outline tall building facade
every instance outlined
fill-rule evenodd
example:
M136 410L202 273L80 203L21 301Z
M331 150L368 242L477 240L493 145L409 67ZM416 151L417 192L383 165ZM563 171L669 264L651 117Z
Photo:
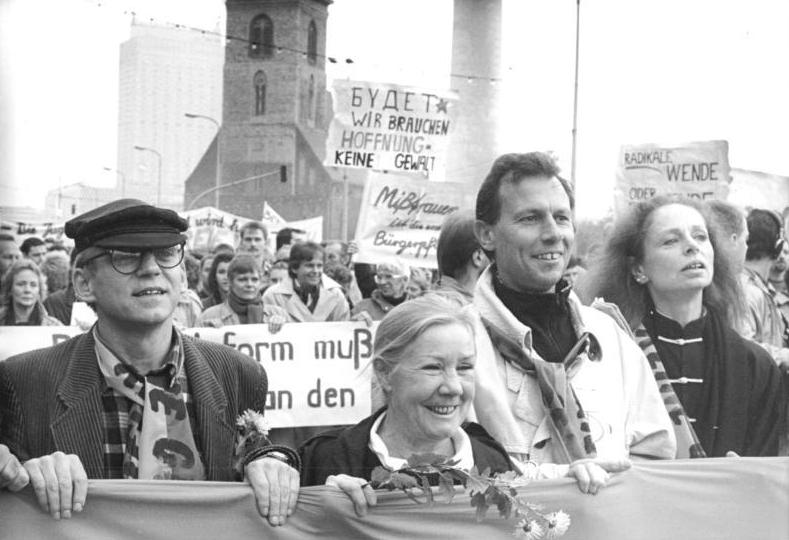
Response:
M222 104L222 69L224 58L224 39L219 35L220 27L213 32L204 32L186 27L156 26L133 21L130 38L120 46L120 76L118 110L118 148L117 157L118 195L140 199L177 210L183 209L185 181L217 134L217 125L203 119L185 117L186 113L204 115L221 124Z
M328 124L331 118L330 99L326 91L325 56L327 9L332 0L227 0L227 40L225 56L222 127L218 144L213 144L200 166L194 171L187 184L185 207L198 207L213 204L215 195L199 195L213 189L215 179L208 155L219 153L221 174L218 202L222 210L253 219L262 218L263 203L267 202L287 220L325 215L331 190L331 181L323 165ZM281 182L280 169L287 166L287 181Z

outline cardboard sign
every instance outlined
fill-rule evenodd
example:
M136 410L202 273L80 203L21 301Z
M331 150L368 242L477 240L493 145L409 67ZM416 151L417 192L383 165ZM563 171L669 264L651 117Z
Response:
M661 195L676 197L688 197L700 200L726 200L731 180L728 158L728 143L724 141L704 141L672 146L649 144L621 146L619 157L615 190L615 214L620 215L626 211L629 206Z
M423 174L433 179L444 179L448 141L456 123L457 95L450 91L408 87L381 83L339 80L334 82L334 116L329 130L325 165Z
M375 264L391 258L401 258L413 266L437 268L436 251L441 226L446 216L462 208L471 208L473 197L467 185L447 182L431 182L399 175L374 173L370 175L363 192L356 236L359 251L355 257L355 261Z

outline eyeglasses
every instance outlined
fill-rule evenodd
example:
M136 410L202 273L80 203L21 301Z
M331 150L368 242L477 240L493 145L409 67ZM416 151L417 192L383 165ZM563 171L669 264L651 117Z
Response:
M376 274L374 277L375 282L380 284L386 281L390 281L401 278L406 277L403 275L396 275L383 273L381 274Z
M155 260L159 267L165 269L170 269L179 265L182 261L184 257L184 253L183 244L170 247L134 252L113 249L109 249L102 253L88 259L82 262L82 266L93 260L109 255L111 264L114 269L121 274L128 275L137 272L142 265L144 256L148 253L153 254Z

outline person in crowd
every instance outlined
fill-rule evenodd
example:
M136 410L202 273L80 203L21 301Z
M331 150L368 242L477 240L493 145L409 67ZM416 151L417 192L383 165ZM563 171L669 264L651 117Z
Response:
M325 255L324 266L327 268L334 266L342 266L352 270L351 260L353 252L357 251L355 242L347 243L339 241L330 241L325 243L324 248ZM351 280L348 284L343 286L351 306L355 305L362 300L363 296L356 279L355 273L351 270L350 275Z
M344 321L349 319L349 308L341 286L323 273L323 251L320 245L312 242L294 244L291 250L288 271L288 279L268 288L263 295L263 303L281 307L288 313L289 319L294 322Z
M582 277L587 271L583 261L579 256L571 256L566 269L563 274L563 278L570 286L574 286L578 283L578 279Z
M213 254L206 254L200 261L199 271L200 271L198 284L195 290L198 294L198 296L202 302L211 295L208 290L208 282L211 270L211 266L214 257Z
M474 320L468 311L458 310L456 304L435 294L429 294L395 307L382 321L375 335L373 367L376 378L385 395L385 406L354 426L323 433L306 442L300 449L303 466L302 485L333 485L347 492L360 516L365 515L368 505L376 504L376 496L369 484L374 467L382 466L395 470L402 468L413 454L439 454L456 462L458 468L486 470L497 473L515 469L505 449L479 425L467 421L475 394L475 381L478 373L474 340ZM605 483L605 477L591 479L586 473L588 465L579 463L571 470L568 466L544 468L530 473L575 476L583 492L596 493ZM629 464L623 461L609 467L618 470L626 468Z
M340 285L351 310L354 305L351 299L351 288L353 284L353 275L351 271L347 266L334 262L330 263L326 263L324 267L324 273L330 278Z
M247 253L255 257L262 272L266 263L270 262L273 258L267 246L268 238L268 232L264 224L258 221L250 221L241 227L240 232L240 242L237 253Z
M42 261L38 262L34 261L38 265L45 277L47 297L55 292L67 289L70 279L70 263L69 254L63 251L55 250L46 253Z
M43 274L36 263L30 259L22 258L13 263L6 273L0 288L0 325L9 326L61 326L61 321L49 315L42 301L42 294L45 294L45 279Z
M187 222L171 210L158 208L133 199L120 199L68 220L65 226L66 235L74 240L77 257L73 284L78 295L94 306L99 318L92 330L50 348L24 353L0 363L0 442L24 465L40 507L57 519L70 517L84 508L88 479L115 478L231 481L243 477L255 493L258 511L273 525L282 525L295 506L299 483L298 455L289 449L273 447L264 442L242 453L237 469L233 467L236 417L248 409L263 412L267 391L267 377L260 363L230 348L183 335L173 327L172 315L183 280L181 264Z
M669 417L645 356L615 320L599 310L582 305L562 277L575 243L574 193L549 154L537 152L525 154L504 154L496 160L477 193L475 233L493 263L480 276L471 307L479 322L476 396L474 402L477 419L520 463L526 460L562 464L584 462L596 458L617 461L629 458L672 459L676 452L676 440ZM594 464L586 472L594 479L604 479L608 474L604 466Z
M183 265L185 271L186 283L188 288L196 293L201 275L200 264L200 260L191 253L187 251L184 256Z
M770 354L783 371L789 371L789 329L775 301L775 291L768 281L769 270L781 253L785 242L782 223L779 216L769 210L755 209L747 215L748 234L745 267L741 279L747 302L747 311L738 328L741 335L762 345Z
M181 330L197 326L197 321L203 310L202 302L194 289L189 286L190 281L189 272L186 267L186 259L189 255L188 253L184 255L184 261L182 264L182 284L179 297L173 315L173 322L177 329ZM196 278L190 278L195 282ZM194 274L197 271L193 270Z
M354 307L352 315L356 316L366 312L370 319L374 321L382 320L389 311L406 300L405 288L410 276L410 268L402 259L394 258L377 265L375 280L377 287L372 293L369 298L365 298Z
M405 287L406 299L409 300L419 297L431 290L431 283L422 272L414 272L412 268L411 275Z
M211 255L216 255L220 253L229 253L232 255L236 255L236 249L231 244L225 243L217 243L211 251Z
M73 249L69 256L69 270L66 288L61 290L50 293L43 301L45 307L50 315L56 318L64 325L71 325L72 319L72 311L75 301L77 301L73 286L72 279L75 262L76 253Z
M442 224L437 246L437 258L439 278L438 286L434 292L452 300L462 306L470 303L473 299L473 292L479 277L490 262L474 233L475 214L470 210L460 210L449 215Z
M589 282L594 294L618 305L634 330L637 340L652 364L652 371L661 389L666 407L673 420L678 442L677 457L722 457L733 451L742 456L776 455L783 411L781 374L766 352L757 345L741 337L732 327L727 306L738 299L739 275L733 271L725 251L718 249L718 231L711 226L705 208L690 201L658 197L635 206L629 214L616 223L601 260L595 263L595 278Z
M33 260L40 267L48 250L46 244L40 237L31 236L24 240L20 246L20 250L23 257Z
M227 274L228 267L230 262L233 258L233 253L221 252L214 255L207 283L208 296L201 299L204 309L223 303L227 296L229 289L229 282Z
M17 244L13 236L5 233L0 233L0 281L13 263L21 258L21 253Z
M291 247L296 244L302 243L306 241L306 231L300 229L289 227L285 227L278 231L275 240L276 251L279 252L283 247L287 246Z
M276 333L289 318L285 310L277 306L263 304L260 292L260 271L255 258L248 254L241 253L232 259L228 267L228 279L230 286L226 300L222 303L206 309L199 317L196 323L197 327L210 327L219 328L224 326L244 324L268 324L270 333Z
M726 257L729 266L735 275L739 276L744 272L747 248L748 228L745 214L739 207L725 201L713 200L705 203L705 207L709 210L710 227L716 231L716 241L715 252L718 257ZM726 307L729 319L735 328L739 328L742 320L746 317L747 309L744 289L739 278L736 289L730 287L729 294L731 300Z
M270 272L270 282L272 286L277 284L289 278L288 269L288 260L276 260L272 265Z
M784 242L781 253L779 256L770 268L768 275L768 281L778 293L781 293L785 299L789 300L787 296L788 291L785 284L785 277L788 267L787 263L789 259L789 243Z

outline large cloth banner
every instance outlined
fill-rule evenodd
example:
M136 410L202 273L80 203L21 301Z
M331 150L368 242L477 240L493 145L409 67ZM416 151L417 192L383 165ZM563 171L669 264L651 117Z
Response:
M389 174L374 173L369 176L363 192L356 234L359 250L355 257L355 261L375 264L396 257L403 259L413 266L437 268L436 249L441 225L446 216L460 209L473 207L473 196L466 185L446 182L430 182L408 176Z
M334 116L329 129L325 165L330 166L417 173L442 181L446 171L446 156L449 138L456 122L457 96L454 92L371 82L336 80L334 84Z
M272 527L256 513L253 491L245 484L127 480L90 481L85 511L67 520L56 521L40 510L30 487L19 493L0 492L0 538L93 540L155 538L192 540L198 538L336 539L357 538L382 539L512 539L516 521L501 519L492 507L483 523L476 523L468 495L459 493L449 505L440 496L433 506L417 505L401 493L378 491L378 503L365 518L357 518L347 496L335 489L323 486L301 489L296 510L283 527ZM583 495L570 479L535 481L517 492L531 502L543 505L546 512L562 509L571 516L571 525L562 540L587 540L786 540L789 536L789 458L745 458L642 462L615 477L595 496Z
M303 240L319 243L323 241L323 216L314 217L301 220L287 221L266 202L264 202L263 214L261 222L265 224L268 231L269 243L269 249L275 254L276 242L276 235L282 229L288 227L304 231Z
M64 228L65 222L35 222L13 221L4 218L0 220L0 233L8 234L14 237L18 246L26 239L30 237L37 237L43 240L63 244L67 246L73 245L73 241L65 236Z
M267 325L243 325L215 328L195 328L184 330L186 334L229 346L251 357L263 365L268 376L269 384L265 415L272 427L288 427L354 424L371 414L372 345L377 324L369 328L360 322L285 324L277 334L269 334ZM0 361L19 353L54 345L83 332L77 327L0 327Z
M187 245L192 250L206 253L211 251L215 246L224 243L236 247L239 242L239 231L242 226L252 220L222 211L212 207L203 207L193 210L185 211L180 213L181 217L187 220L189 227L186 233L188 240Z
M715 141L694 142L673 146L666 146L654 144L626 145L621 147L617 169L615 191L614 207L616 215L622 215L630 205L662 195L683 198L687 197L699 200L726 200L731 180L728 156L728 142L721 140Z

